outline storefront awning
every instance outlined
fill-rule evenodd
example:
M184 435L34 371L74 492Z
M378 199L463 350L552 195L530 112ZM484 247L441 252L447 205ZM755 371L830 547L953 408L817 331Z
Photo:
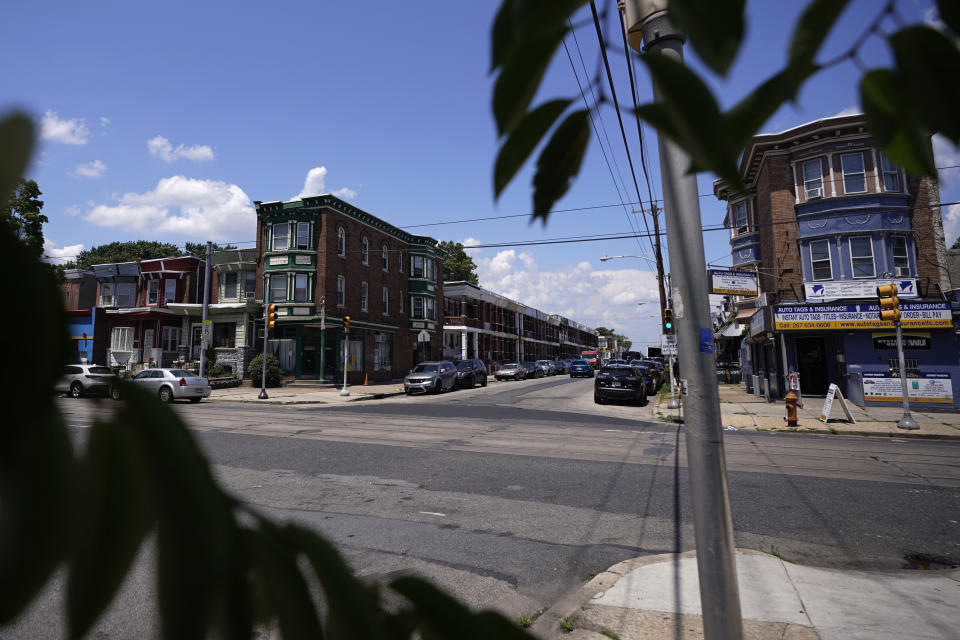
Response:
M749 324L751 318L757 310L753 308L746 309L742 309L738 310L736 317L736 322L742 324Z

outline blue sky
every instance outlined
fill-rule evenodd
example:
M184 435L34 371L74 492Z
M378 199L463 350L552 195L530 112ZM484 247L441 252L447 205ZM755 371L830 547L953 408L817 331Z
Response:
M17 107L34 115L43 133L30 173L44 193L48 256L65 259L83 248L118 240L251 242L255 236L252 200L288 200L301 194L331 192L396 225L441 239L477 244L626 232L644 226L628 205L555 214L545 228L524 218L416 227L477 217L528 213L531 208L531 168L525 169L496 203L493 198L491 175L498 142L490 110L489 33L498 2L362 2L205 3L39 2L4 6L0 55L0 113ZM633 258L600 263L600 255L651 253L646 239L474 250L482 285L518 300L590 325L611 327L640 343L659 341L655 279L650 263ZM748 1L748 34L735 66L726 80L705 74L725 108L783 65L790 28L801 8L797 2ZM615 115L607 108L600 131L619 190L594 137L578 180L557 208L597 207L636 199ZM762 129L773 132L856 109L858 69L848 61L814 77L795 104L784 106ZM880 7L877 0L853 1L824 50L824 59L844 50ZM578 96L577 81L562 47L547 75L540 99ZM590 24L567 40L583 83L577 45L592 79L600 50ZM705 233L706 259L729 264L726 232ZM907 23L930 19L930 1L900 0L897 10ZM622 51L610 52L620 101L628 100L629 86ZM941 175L942 201L960 200L960 172L954 168ZM861 57L867 67L887 62L885 44L877 37L869 39ZM704 225L720 224L724 208L712 196L700 198ZM661 195L654 133L646 130L654 197ZM949 244L960 231L960 209L944 210ZM960 164L949 145L937 144L939 166ZM650 81L638 63L640 100L651 100ZM628 120L627 136L639 172L636 127ZM700 194L711 194L713 175L699 175ZM612 20L605 25L605 37L620 45ZM688 47L688 63L704 70ZM577 22L590 18L586 7Z

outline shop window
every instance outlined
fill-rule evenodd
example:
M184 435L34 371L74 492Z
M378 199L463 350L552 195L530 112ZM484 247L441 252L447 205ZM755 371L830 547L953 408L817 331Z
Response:
M841 155L841 166L843 174L844 194L858 193L862 193L866 191L866 184L864 162L864 155L860 152Z
M805 198L810 199L823 197L823 183L822 179L823 175L821 161L818 157L817 159L805 161L802 165L803 180L804 184Z
M213 328L213 346L220 348L235 348L236 323L232 322L225 322L223 323L214 323Z
M814 281L832 280L832 264L830 254L829 240L818 240L810 242L810 247L812 270L812 276Z
M853 278L875 278L875 267L871 237L866 236L850 238L849 242L852 266Z
M905 277L910 276L910 268L906 238L903 236L892 236L891 238L895 277Z

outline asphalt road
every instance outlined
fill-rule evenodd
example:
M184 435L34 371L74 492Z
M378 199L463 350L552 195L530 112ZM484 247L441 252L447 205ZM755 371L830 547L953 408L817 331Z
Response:
M682 428L656 420L652 406L593 405L591 381L560 377L514 383L492 383L487 388L423 397L401 397L339 405L303 406L260 406L211 402L177 405L177 411L192 428L225 488L276 516L306 522L335 541L360 575L380 580L410 570L431 577L474 606L493 606L513 615L532 614L612 564L631 557L694 547ZM854 437L724 432L729 484L737 546L775 552L798 563L832 567L901 568L915 555L960 561L960 443ZM149 628L149 555L145 555L120 603L97 628L102 637L127 637ZM56 585L18 627L0 631L0 637L62 637L54 619L60 595ZM80 444L98 403L65 399L59 401Z

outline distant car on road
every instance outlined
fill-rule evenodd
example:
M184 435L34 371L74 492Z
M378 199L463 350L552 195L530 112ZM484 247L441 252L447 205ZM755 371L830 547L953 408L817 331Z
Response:
M579 377L594 377L594 369L588 361L584 359L571 360L569 371L570 378Z
M416 365L404 379L404 389L406 394L410 395L416 392L426 393L430 392L437 393L454 388L456 383L457 369L452 361L442 361L424 362Z
M544 376L544 372L535 362L531 361L522 361L520 364L525 368L528 378L540 378Z
M569 361L563 360L557 360L553 362L557 375L568 373L569 367Z
M116 379L111 369L102 365L79 364L65 366L61 377L55 385L54 391L58 393L64 393L74 398L80 398L89 394L108 395Z
M484 387L487 386L487 372L486 367L482 361L478 359L471 359L467 360L454 361L457 369L456 388L472 388L478 384Z
M542 370L544 376L553 376L557 374L557 372L553 362L548 360L539 360L534 364Z
M211 388L206 377L198 377L188 371L180 369L158 368L149 368L138 373L130 380L136 385L158 394L161 401L166 402L173 402L178 399L186 399L195 404L202 399L211 395ZM115 388L112 394L115 399L119 399L119 391Z
M495 372L494 376L497 381L510 380L524 380L527 376L527 370L521 363L509 363L503 365L500 369Z
M642 373L638 368L627 365L613 365L603 367L597 371L594 387L594 401L598 404L603 404L611 399L629 401L640 404L645 403L647 394L647 385Z

